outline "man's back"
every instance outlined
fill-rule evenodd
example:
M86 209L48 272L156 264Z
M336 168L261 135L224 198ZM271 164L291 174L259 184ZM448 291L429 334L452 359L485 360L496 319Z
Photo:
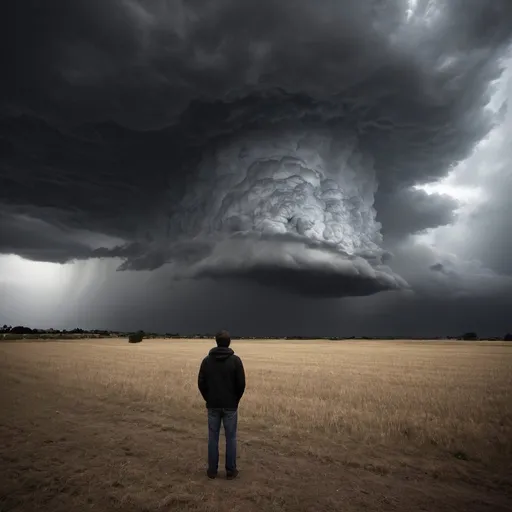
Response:
M201 365L198 378L198 386L201 393L206 402L206 408L236 409L245 390L245 374L243 365L241 360L230 347L217 346L211 349L207 357L204 358Z

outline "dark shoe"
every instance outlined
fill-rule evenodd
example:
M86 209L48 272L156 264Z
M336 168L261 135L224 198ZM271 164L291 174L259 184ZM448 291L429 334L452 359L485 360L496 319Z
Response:
M239 472L236 468L234 471L227 471L226 473L226 477L228 480L232 480L236 478L239 474Z
M213 479L215 479L217 476L217 472L215 471L207 470L207 474L208 478Z

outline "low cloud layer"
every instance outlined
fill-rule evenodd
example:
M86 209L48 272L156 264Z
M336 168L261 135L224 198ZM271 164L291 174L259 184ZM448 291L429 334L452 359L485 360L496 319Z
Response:
M48 4L17 2L3 8L2 73L9 78L0 85L3 99L0 109L1 204L10 212L0 250L37 260L58 262L92 258L123 258L120 270L154 270L168 264L173 279L247 279L300 294L321 297L362 296L392 290L422 289L414 275L446 276L446 262L424 260L426 265L408 274L403 249L413 235L456 222L460 204L454 198L414 188L441 178L468 156L502 119L488 105L502 71L512 36L512 4L507 0L434 1L419 0L412 11L405 1L294 2L220 0L212 2L86 0ZM117 239L117 244L104 245L101 235ZM33 238L28 217L39 223ZM79 234L86 230L92 234L86 244Z
M447 195L439 194L429 194L423 190L419 190L412 188L404 188L388 194L382 194L378 196L376 205L377 219L382 225L382 233L386 238L395 239L400 239L406 236L423 232L429 229L452 224L456 219L456 210L460 206L457 200Z

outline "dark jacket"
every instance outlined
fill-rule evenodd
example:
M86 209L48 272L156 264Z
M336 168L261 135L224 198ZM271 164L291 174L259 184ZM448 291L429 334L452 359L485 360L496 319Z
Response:
M214 347L204 359L201 364L198 376L198 388L206 403L207 408L237 409L245 390L245 371L241 360L230 347Z

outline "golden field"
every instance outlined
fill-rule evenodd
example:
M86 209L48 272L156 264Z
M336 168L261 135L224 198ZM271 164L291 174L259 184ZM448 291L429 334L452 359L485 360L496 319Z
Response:
M234 341L231 346L243 359L247 377L247 389L240 408L238 452L240 479L233 481L206 479L206 412L196 384L198 365L213 343L202 340L145 340L139 344L129 344L124 338L62 341L21 341L0 343L0 511L79 511L83 510L164 511L361 511L388 510L411 511L512 511L512 343L443 341ZM223 453L221 436L221 469Z

